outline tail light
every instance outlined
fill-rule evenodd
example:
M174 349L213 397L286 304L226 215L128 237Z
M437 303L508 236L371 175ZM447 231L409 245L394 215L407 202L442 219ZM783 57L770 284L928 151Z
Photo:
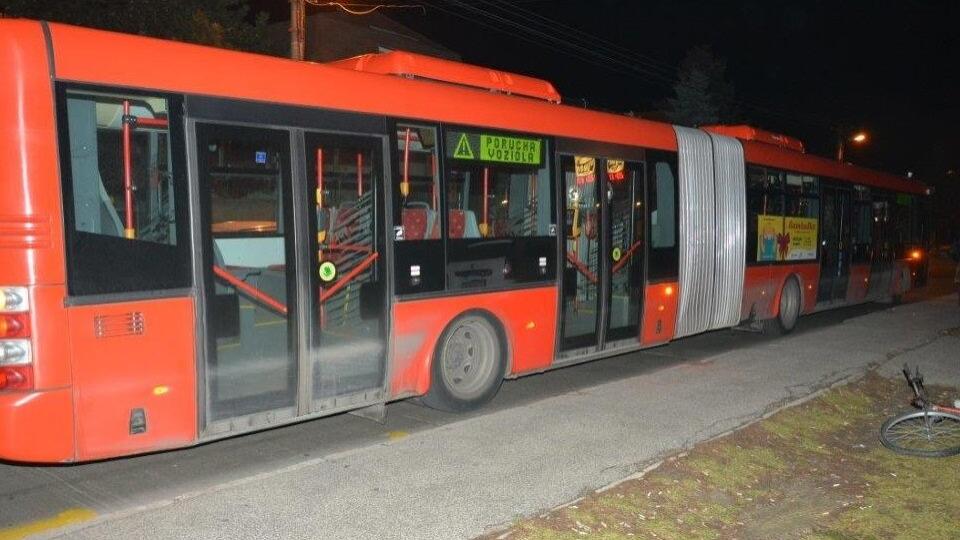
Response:
M25 287L0 287L0 391L9 390L28 390L33 388L33 354L32 350L29 305L29 293Z

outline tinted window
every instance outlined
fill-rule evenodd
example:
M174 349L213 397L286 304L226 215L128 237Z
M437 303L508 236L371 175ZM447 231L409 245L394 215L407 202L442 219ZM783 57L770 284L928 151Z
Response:
M650 281L676 279L678 275L677 222L678 207L677 186L677 153L650 151L647 154L648 163L647 197L648 219L650 230L650 248L648 252L649 260L647 274Z
M444 132L445 160L444 192L446 196L447 285L450 289L503 287L511 284L554 280L556 253L554 238L556 231L553 209L552 182L547 155L548 140L539 137L484 131L450 129Z
M182 127L176 114L179 101L166 96L88 91L61 88L58 94L63 178L67 235L69 290L74 295L145 291L190 286L188 227L186 208L186 186L182 172Z

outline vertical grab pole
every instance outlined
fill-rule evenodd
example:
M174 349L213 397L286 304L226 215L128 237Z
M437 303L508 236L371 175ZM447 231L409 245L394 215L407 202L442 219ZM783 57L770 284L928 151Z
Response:
M437 175L437 167L436 156L430 153L431 173L432 199L433 211L439 211L439 199Z
M362 152L357 152L357 190L358 200L363 194L363 157Z
M488 236L490 231L489 224L489 167L484 167L483 172L483 202L482 206L483 218L480 227L481 231L480 231L483 236Z
M403 162L403 175L400 186L401 195L405 198L409 196L410 188L409 179L410 157L410 150L411 128L407 127L405 132Z
M323 149L318 147L316 160L317 170L317 184L316 195L317 221L319 227L319 217L324 205L323 198ZM325 328L325 312L323 299L324 295L323 285L318 285L318 308L319 322L321 330ZM322 245L325 241L327 231L318 229L317 233L318 247L318 269L324 258Z
M128 239L134 239L136 235L135 231L133 211L134 211L133 191L131 143L132 136L131 129L132 118L130 115L130 104L129 100L123 100L122 132L123 160L124 196L125 194L125 222L124 237Z

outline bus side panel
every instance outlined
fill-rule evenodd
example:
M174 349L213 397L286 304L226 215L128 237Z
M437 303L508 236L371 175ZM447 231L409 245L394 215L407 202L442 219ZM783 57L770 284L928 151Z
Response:
M3 204L0 215L0 285L20 286L64 283L63 240L56 132L54 120L54 101L45 44L41 24L32 21L4 20L0 32L0 176L3 188Z
M770 317L772 297L771 289L771 265L747 265L745 271L743 301L743 307L741 315L742 320L749 319L752 313L758 319L765 319Z
M74 423L72 396L69 387L55 390L45 391L0 393L0 459L16 461L49 463L74 461Z
M393 356L391 363L391 398L426 394L430 386L430 369L435 347L444 329L456 316L471 310L487 311L502 322L509 346L509 357L512 361L509 375L540 371L549 367L554 358L558 288L552 287L399 302L393 306L394 333Z
M865 302L869 288L869 280L871 268L871 264L858 264L849 266L850 279L847 292L846 302L851 304Z
M196 374L193 300L188 297L101 305L80 306L67 309L74 367L78 458L84 460L185 446L193 443L197 438ZM146 430L138 432L139 410L143 414Z
M675 333L677 310L677 303L679 295L679 286L677 282L668 282L649 285L646 289L644 295L644 301L641 343L645 346L650 346L665 343L672 339Z

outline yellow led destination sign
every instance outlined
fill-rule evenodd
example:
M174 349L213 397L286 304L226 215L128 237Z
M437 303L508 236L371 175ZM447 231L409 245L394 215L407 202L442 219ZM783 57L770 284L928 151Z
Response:
M487 161L536 165L540 165L541 157L541 140L534 139L481 134L481 159Z
M449 131L447 135L447 155L455 159L529 165L541 165L543 145L541 139L488 134Z

